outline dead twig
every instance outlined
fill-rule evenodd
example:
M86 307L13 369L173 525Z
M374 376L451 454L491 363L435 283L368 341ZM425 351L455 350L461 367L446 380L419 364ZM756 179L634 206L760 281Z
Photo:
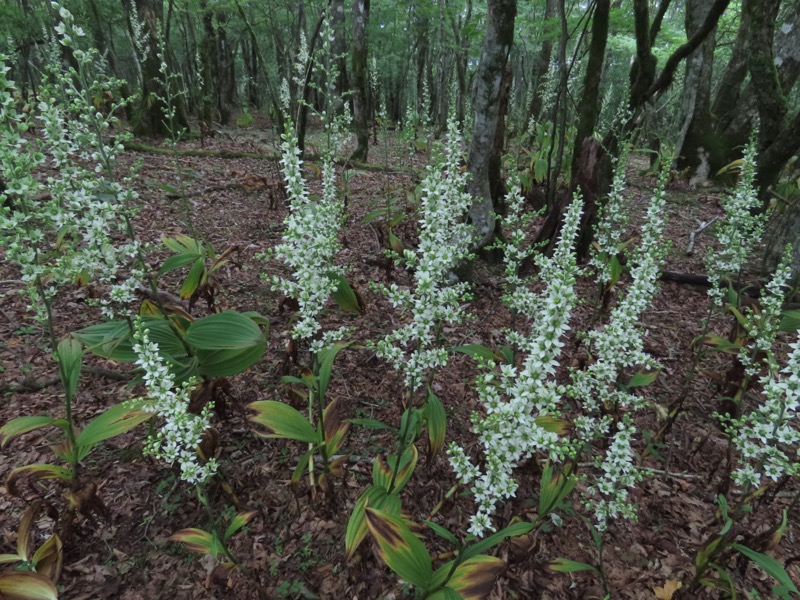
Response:
M719 215L714 217L714 218L707 222L697 220L698 228L694 230L690 233L689 240L686 250L686 255L689 256L693 255L696 240L696 236L700 234L714 223L720 218Z

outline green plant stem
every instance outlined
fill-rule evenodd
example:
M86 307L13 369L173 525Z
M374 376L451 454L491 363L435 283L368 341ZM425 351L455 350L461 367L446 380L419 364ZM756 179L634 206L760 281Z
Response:
M389 494L393 493L400 468L402 457L407 449L406 442L409 433L411 420L411 412L406 419L405 425L400 435L400 442L396 461L389 487ZM414 410L409 400L406 410Z

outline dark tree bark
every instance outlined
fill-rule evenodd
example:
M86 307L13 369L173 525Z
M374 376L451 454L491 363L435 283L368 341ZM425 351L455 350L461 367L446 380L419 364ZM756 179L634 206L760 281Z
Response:
M368 46L366 30L368 24L370 5L370 0L353 0L353 44L351 70L354 112L354 120L357 142L357 147L350 158L357 161L366 162L368 157L369 137L367 85Z
M465 15L459 14L457 18L454 15L451 19L451 26L453 33L456 48L455 67L458 89L458 97L456 100L456 117L460 125L463 125L465 118L468 81L467 72L470 40L468 36L462 34L464 28L468 26L472 18L472 12L473 4L472 0L468 0L467 5L467 10Z
M574 184L575 176L578 172L578 164L584 139L592 136L596 126L600 108L600 85L602 77L609 26L610 0L596 0L593 18L588 60L584 77L582 95L577 109L579 120L576 133L571 170Z
M730 59L724 70L711 110L714 121L714 129L717 134L721 134L735 117L735 112L741 93L741 87L747 76L747 56L746 52L747 20L742 14ZM751 0L742 0L743 8Z
M772 273L777 266L788 244L793 246L791 263L792 273L792 280L794 284L800 284L800 244L797 239L800 235L800 203L795 198L794 202L788 204L773 216L768 226L765 238L766 246L764 261L764 273Z
M531 77L533 88L530 105L526 117L526 123L531 117L538 121L541 117L542 105L543 81L550 68L554 43L554 37L546 33L542 41L538 56L534 64L534 68ZM558 0L546 0L544 19L545 23L552 22L556 17L556 13L558 5Z
M675 146L675 164L680 170L688 168L699 178L703 180L707 179L710 172L710 165L719 163L723 150L718 138L713 131L711 115L711 83L713 60L715 45L715 32L713 31L687 59L681 112L683 120ZM689 39L700 28L711 6L711 0L689 0L685 10L685 28Z
M141 98L134 117L133 130L136 135L153 136L159 137L177 133L182 129L188 129L188 122L182 105L172 93L175 116L170 124L167 120L164 101L168 95L164 85L164 76L160 71L160 61L158 57L158 37L163 23L163 3L159 0L128 0L126 2L135 1L138 15L142 22L147 38L148 53L142 63L142 83ZM169 64L171 59L167 55L164 60Z
M471 176L467 188L473 200L468 214L475 231L475 246L480 249L491 242L495 230L494 207L489 178L489 167L495 145L493 143L497 129L503 76L513 40L514 25L517 9L516 0L488 0L487 29L475 83L474 118L473 136L470 147L467 168Z
M335 38L334 39L333 50L338 71L338 75L335 85L335 92L338 98L343 98L349 88L347 72L346 53L345 19L344 6L344 0L332 0L331 5L331 14L332 26Z

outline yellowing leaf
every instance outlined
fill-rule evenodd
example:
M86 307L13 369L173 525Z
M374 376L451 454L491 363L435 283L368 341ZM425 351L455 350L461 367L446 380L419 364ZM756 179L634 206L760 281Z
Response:
M658 600L672 600L674 593L683 586L680 581L670 579L666 581L663 587L655 587L654 590L655 598Z

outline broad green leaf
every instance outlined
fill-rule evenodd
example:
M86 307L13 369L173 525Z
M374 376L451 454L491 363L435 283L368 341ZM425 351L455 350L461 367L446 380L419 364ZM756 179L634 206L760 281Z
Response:
M541 518L545 518L551 513L559 508L562 501L572 490L575 486L577 482L576 478L556 471L552 464L548 461L543 471L540 484L539 506L538 515Z
M191 254L177 254L167 258L162 265L158 272L160 276L170 271L184 267L196 261L201 258L200 256Z
M100 415L94 418L80 433L75 440L78 447L78 460L84 459L98 443L121 434L152 418L153 414L143 410L139 406L122 403L108 409Z
M263 346L266 342L265 336L253 320L235 311L225 311L196 321L190 325L186 333L185 340L192 348L211 351L224 350L240 350Z
M375 506L377 500L387 495L386 490L382 487L374 485L368 488L359 498L356 502L348 520L345 535L345 546L348 560L352 557L355 551L363 540L368 530L365 519L365 511L368 504Z
M741 345L733 343L727 339L715 334L707 334L702 338L702 342L706 345L710 346L718 350L726 353L738 355L741 350Z
M429 596L428 595L427 600L462 600L462 596L451 588L445 587L438 590Z
M405 249L403 244L399 237L391 230L393 229L388 229L389 245L392 250L399 255L403 256Z
M400 518L392 516L374 508L368 507L365 516L368 528L378 545L381 558L401 579L415 586L423 593L429 589L433 573L431 559L427 550L420 540L412 533L404 521Z
M196 350L196 357L198 362L197 373L212 379L232 376L243 372L261 359L266 349L266 340L259 345L242 349L210 350Z
M298 462L293 472L290 480L293 485L297 485L300 481L309 466L309 460L315 455L315 448L313 448L308 450L299 457Z
M610 278L609 285L611 286L615 285L620 279L622 275L622 266L617 256L612 256L608 262Z
M393 476L394 470L397 466L397 455L390 455L385 459L381 456L376 457L373 463L373 484L383 487L388 492L396 493L403 489L410 478L416 466L418 459L418 452L413 443L403 454L400 461L399 471L396 477ZM392 484L392 480L394 480L394 489L389 489Z
M625 387L628 389L639 387L644 387L652 384L658 377L660 370L647 370L643 369L636 372L629 381Z
M204 256L200 258L196 259L183 284L179 293L180 298L184 300L190 299L197 289L205 272L205 263Z
M317 358L320 364L318 374L319 396L324 398L327 391L332 374L333 363L336 357L341 350L351 345L352 342L337 342L331 347L321 351L317 354Z
M138 358L132 347L133 343L129 323L112 321L98 325L87 327L72 334L85 345L87 350L99 356L118 362L134 362ZM185 347L181 339L175 332L171 324L162 317L143 317L142 321L147 330L150 341L158 344L160 354L170 360L182 359L187 356Z
M799 595L800 593L797 588L781 564L771 557L753 550L740 544L732 544L731 548L735 549L757 564L763 570L777 581L787 590Z
M52 534L36 551L31 559L37 573L42 575L53 581L58 581L62 570L63 560L63 548L61 540L57 534Z
M535 416L534 421L537 426L548 432L555 433L560 435L566 432L568 424L566 421L558 419L548 415L536 417Z
M393 427L375 419L365 418L354 418L352 419L347 419L346 422L369 429L382 430L388 430L397 433L397 429Z
M223 540L227 540L233 535L248 524L258 513L256 510L255 511L241 512L236 515L227 528L223 536Z
M11 600L58 600L58 593L56 587L51 581L42 575L33 572L13 571L12 572L0 573L0 598Z
M495 350L484 345L478 344L467 344L452 348L452 351L465 354L473 358L481 358L487 360L503 360L503 355Z
M370 486L357 501L348 521L345 538L345 543L348 559L352 558L353 554L365 537L368 532L365 516L365 510L368 505L392 516L399 516L401 509L400 498L394 494L388 494L384 488L376 486Z
M19 562L25 560L16 554L0 554L0 564L6 564L14 562Z
M436 455L440 452L444 445L446 432L446 427L447 417L443 405L436 395L429 389L425 410L426 414L428 430L428 435L432 456Z
M203 247L198 241L191 237L184 234L179 234L172 238L162 237L162 243L173 252L177 254L192 254L196 256L204 253Z
M480 554L482 554L503 542L506 538L519 536L528 534L534 528L534 524L526 522L514 523L499 531L465 548L461 555L462 559L465 561Z
M548 163L545 158L538 158L534 163L534 177L536 181L540 182L544 181L547 175Z
M340 275L337 275L332 278L337 284L337 288L333 291L332 296L339 307L346 312L358 314L364 312L364 308L358 296L346 278Z
M44 463L35 463L13 469L9 474L6 481L6 486L13 486L17 479L24 477L31 477L35 479L57 479L65 481L71 480L73 476L72 470L61 466Z
M348 423L341 424L341 414L340 409L341 397L337 397L325 407L323 414L324 436L328 457L332 456L338 452L343 443L350 426Z
M70 337L64 339L59 342L56 352L61 382L68 400L70 401L74 398L82 366L83 354L82 346L78 340Z
M34 522L37 517L42 504L42 500L36 500L25 512L22 517L18 528L17 541L17 556L18 560L28 561L30 557L30 549L32 529Z
M574 561L564 558L557 558L548 565L547 568L553 571L565 573L569 573L585 571L592 571L597 572L597 568L595 566L584 563Z
M435 533L440 537L454 545L458 546L460 543L457 537L448 530L442 526L434 522L426 520L422 521Z
M465 561L458 566L446 586L455 590L465 600L481 600L487 596L494 586L494 582L506 567L504 561L495 557L484 555L479 555Z
M800 309L793 310L784 310L781 314L781 319L779 327L780 330L789 333L797 332L800 328Z
M24 416L13 419L0 428L0 448L5 448L17 437L28 432L45 427L52 426L63 428L67 427L67 422L63 419L54 418L45 416Z
M271 430L273 434L258 434L271 438L284 438L314 444L321 443L320 435L303 414L285 403L274 401L258 401L248 406L258 414L251 416L250 420Z
M170 536L168 540L184 544L189 551L203 555L212 553L213 545L213 535L206 531L196 528L186 528Z

